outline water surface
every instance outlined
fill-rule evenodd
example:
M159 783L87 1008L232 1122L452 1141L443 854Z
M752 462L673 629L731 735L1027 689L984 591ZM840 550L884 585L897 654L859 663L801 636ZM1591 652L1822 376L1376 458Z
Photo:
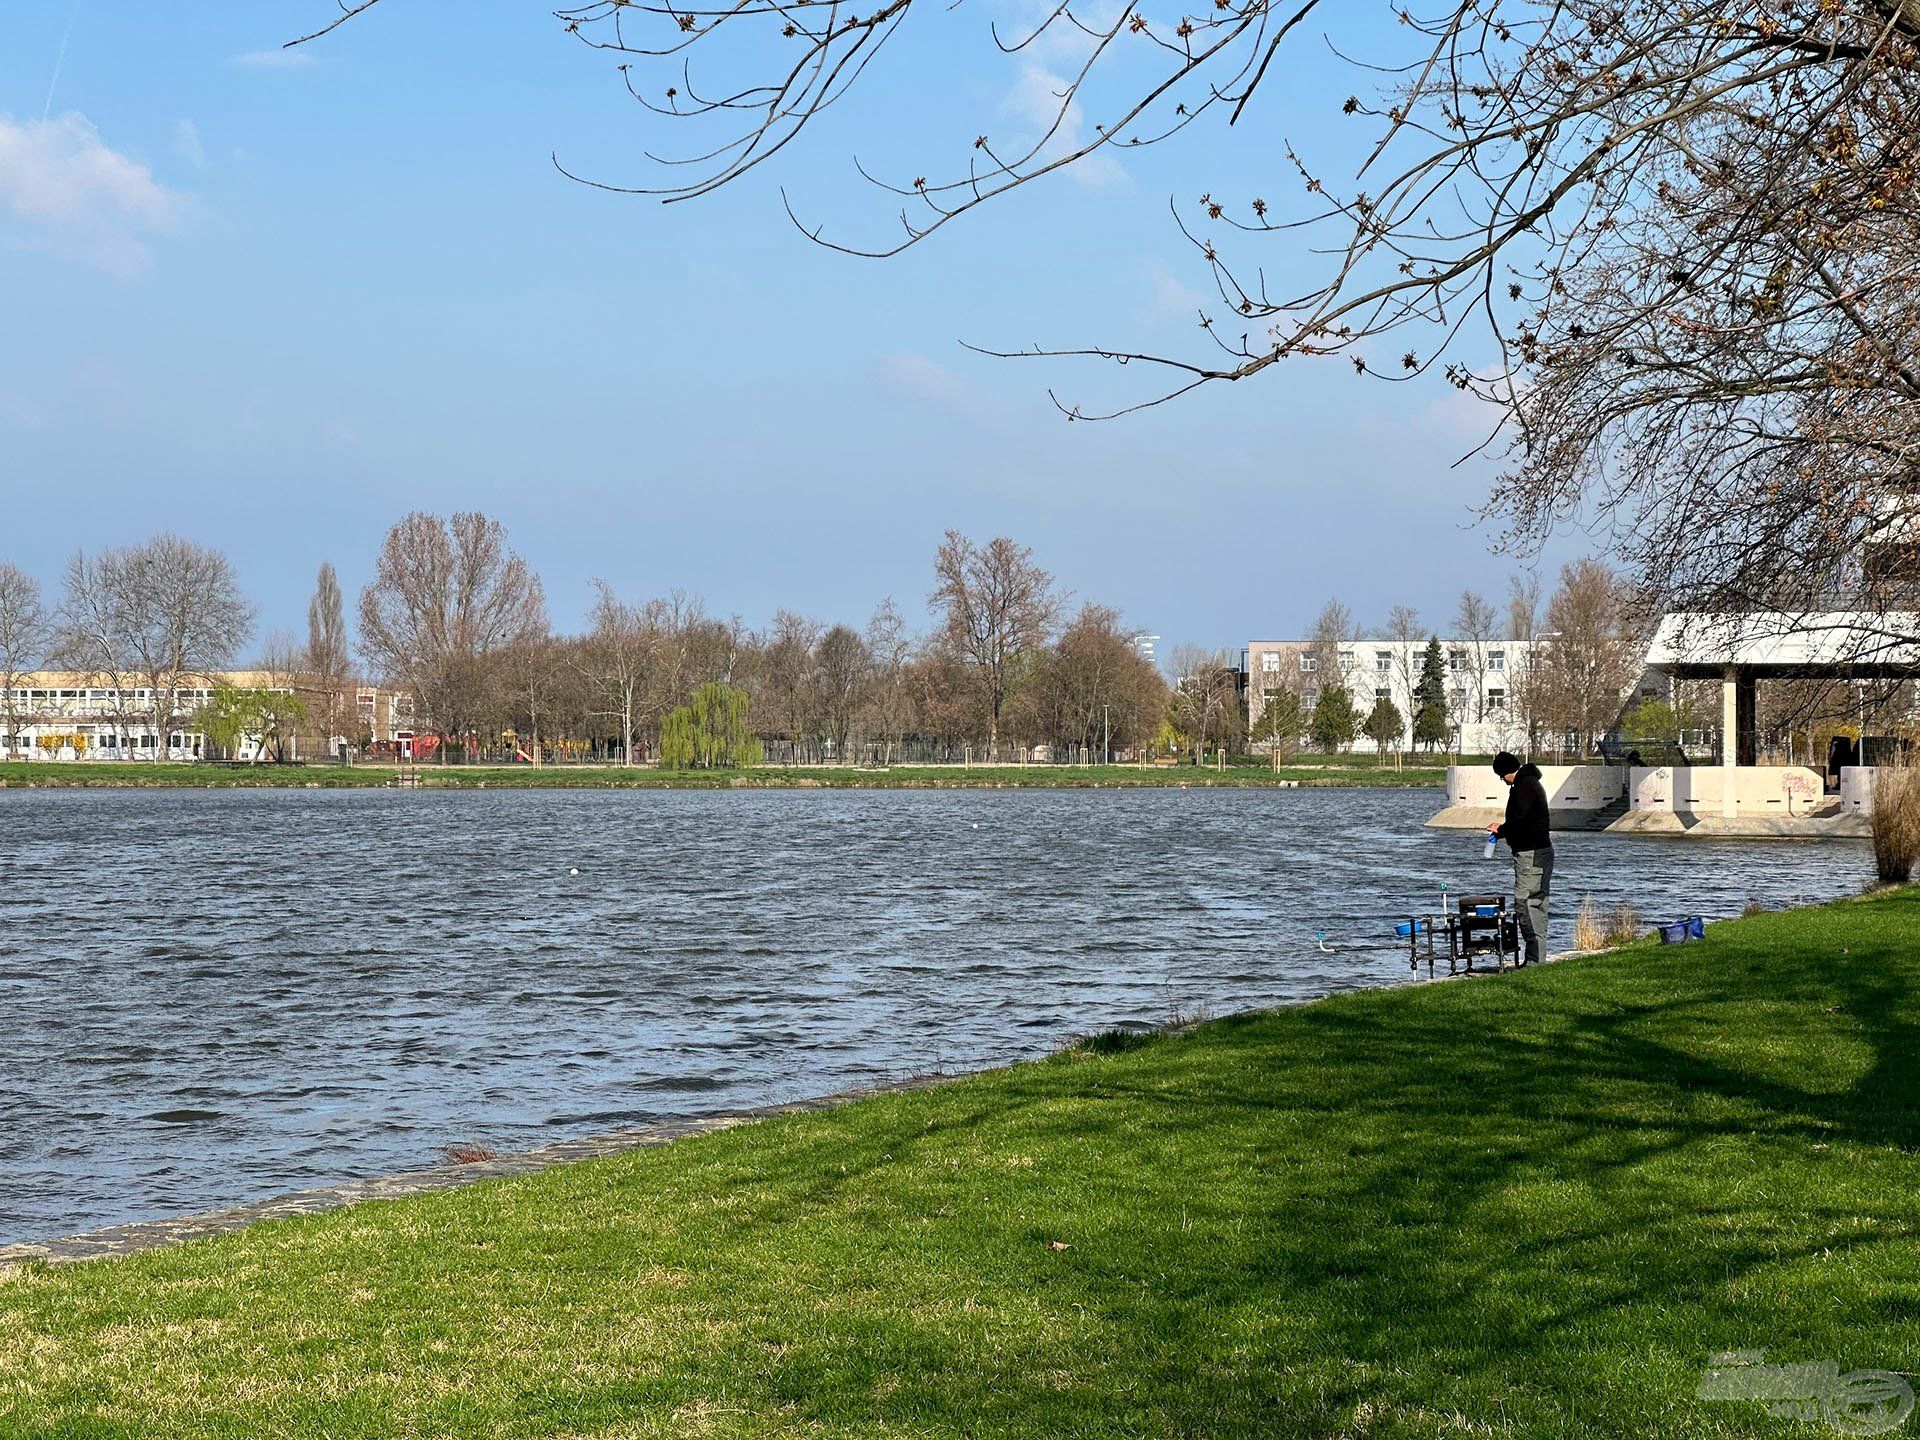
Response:
M1498 888L1509 867L1481 861L1477 835L1423 830L1440 792L1360 790L517 792L8 790L0 790L0 1008L11 1024L0 1058L0 1243L212 1208L303 1187L433 1163L448 1142L475 1140L505 1151L655 1118L789 1099L937 1069L988 1066L1042 1053L1079 1033L1208 1009L1217 1013L1409 980L1387 934L1395 917L1437 906L1440 886ZM1871 867L1859 842L1716 842L1574 835L1560 842L1555 943L1564 946L1579 897L1632 898L1644 917L1670 910L1730 914L1754 897L1777 905L1858 890Z

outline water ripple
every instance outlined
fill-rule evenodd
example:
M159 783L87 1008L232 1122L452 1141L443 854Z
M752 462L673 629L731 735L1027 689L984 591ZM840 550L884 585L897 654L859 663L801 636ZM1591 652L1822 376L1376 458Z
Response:
M1386 791L740 792L24 791L0 790L0 996L11 1024L0 1073L0 1242L236 1203L293 1188L433 1163L446 1143L473 1139L504 1151L627 1123L800 1097L927 1070L991 1065L1044 1052L1074 1033L1407 981L1406 963L1385 938L1395 918L1436 905L1439 887L1497 887L1503 870L1480 862L1475 836L1422 830L1436 794ZM1869 872L1862 845L1668 841L1572 836L1560 848L1560 939L1579 896L1634 899L1641 912L1732 913L1751 897L1779 904L1857 889Z

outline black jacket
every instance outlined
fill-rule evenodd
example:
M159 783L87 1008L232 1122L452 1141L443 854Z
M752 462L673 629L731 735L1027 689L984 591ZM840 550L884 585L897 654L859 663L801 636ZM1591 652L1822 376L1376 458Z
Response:
M1504 822L1496 833L1516 852L1551 847L1549 807L1539 768L1529 762L1520 769L1510 789Z

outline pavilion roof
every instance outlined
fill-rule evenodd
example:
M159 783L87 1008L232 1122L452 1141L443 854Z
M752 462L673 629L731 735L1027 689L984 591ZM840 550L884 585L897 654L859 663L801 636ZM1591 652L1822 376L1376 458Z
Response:
M1730 664L1780 675L1826 678L1920 673L1920 611L1837 611L1820 612L1668 613L1661 621L1646 656L1646 668L1679 676L1717 674Z

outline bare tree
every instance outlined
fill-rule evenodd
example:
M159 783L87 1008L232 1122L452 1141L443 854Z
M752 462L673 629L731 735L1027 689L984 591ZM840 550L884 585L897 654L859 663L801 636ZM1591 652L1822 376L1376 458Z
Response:
M1468 658L1469 689L1472 699L1472 721L1485 722L1487 718L1487 668L1491 643L1498 638L1499 622L1493 605L1484 597L1469 589L1461 593L1453 623L1456 634Z
M1427 634L1416 608L1397 603L1390 608L1383 634L1392 642L1391 677L1396 683L1396 693L1405 698L1404 728L1396 749L1403 749L1410 738L1416 704L1415 699Z
M936 557L936 585L927 603L941 617L940 640L967 663L979 684L987 720L989 754L997 754L1002 715L1013 683L1026 663L1045 645L1057 620L1062 598L1054 593L1052 577L1033 562L1030 549L1001 536L980 547L956 531L948 531Z
M698 636L708 632L711 622L700 598L678 589L648 602L643 609L644 622L660 637L660 663L653 669L647 707L649 720L657 725L659 717L688 702L698 685L714 677L708 673Z
M966 660L939 642L935 637L925 642L909 668L909 683L917 732L938 740L950 754L978 737L985 726L985 696Z
M1505 630L1507 639L1518 642L1509 677L1508 704L1525 748L1530 750L1536 741L1540 723L1539 693L1541 688L1535 677L1535 644L1537 640L1541 585L1537 574L1524 572L1510 575Z
M871 660L861 633L843 624L830 627L817 642L813 659L813 678L822 731L837 762L845 763Z
M777 610L760 652L766 720L781 731L792 745L791 759L799 761L808 736L815 731L816 701L814 678L815 647L822 634L821 625L788 609Z
M1196 179L1178 221L1212 287L1193 353L1153 354L1112 342L1055 350L1163 378L1096 410L1114 414L1207 384L1248 379L1293 356L1342 354L1361 372L1409 380L1432 371L1489 401L1515 444L1494 504L1516 517L1523 545L1578 507L1614 519L1642 582L1688 606L1803 605L1851 588L1878 605L1900 605L1920 587L1920 366L1920 187L1920 1L1578 0L1518 10L1494 0L1443 0L1429 12L1226 0L1192 15L1062 1L980 54L1067 42L1077 58L1034 133L1009 137L988 123L953 161L873 178L900 227L878 240L837 240L815 221L795 221L816 242L860 254L894 255L1010 191L1077 165L1202 132L1209 156L1239 133L1261 148L1288 119L1287 44L1318 46L1312 25L1372 25L1344 112L1369 130L1356 174L1341 183L1289 145L1273 187L1231 195ZM619 57L622 81L653 122L693 132L656 187L590 182L674 200L707 194L775 159L831 104L839 117L916 0L885 0L858 16L805 0L757 0L700 12L649 0L589 0L557 12L567 34ZM1275 242L1323 257L1295 289L1271 289L1266 277L1299 269L1247 254ZM934 52L945 70L965 65L965 54L949 44ZM880 94L918 95L897 81Z
M21 719L18 693L21 679L41 666L52 644L52 630L38 582L11 563L0 561L0 708L0 720L4 720L4 733L0 735L0 758L11 757L18 742Z
M1038 676L1039 706L1045 717L1046 739L1057 745L1077 747L1083 756L1097 755L1104 761L1111 746L1132 747L1154 732L1167 710L1167 686L1154 665L1139 652L1117 609L1089 602L1084 604L1049 652Z
M648 680L663 640L659 630L644 612L619 600L609 583L596 580L596 600L591 615L591 629L581 648L581 658L598 704L606 707L595 712L618 720L623 766L632 766L634 742L639 724L644 720Z
M1528 572L1515 574L1509 577L1509 595L1507 605L1506 638L1530 644L1537 636L1541 589L1538 575Z
M326 745L331 748L339 734L345 709L345 692L352 680L349 642L342 595L333 564L323 562L318 572L315 591L308 606L307 664L319 703L320 717L325 728Z
M861 723L869 740L879 737L884 743L880 763L889 765L913 718L909 671L913 645L891 597L881 602L869 620L864 637L868 666Z
M547 619L543 588L526 561L506 548L504 526L477 512L456 513L450 520L416 511L391 528L376 564L375 578L360 595L361 646L370 664L393 683L411 691L423 719L457 742L478 725L492 697L500 651L546 637Z
M1583 756L1618 718L1638 672L1642 645L1633 625L1628 593L1617 578L1605 565L1588 558L1565 566L1546 610L1550 637L1529 670L1539 712L1550 725L1573 739L1575 753Z
M67 571L59 621L62 654L72 666L98 676L116 695L114 719L124 754L128 717L137 713L154 729L153 759L165 759L171 731L192 709L180 692L226 666L252 631L253 609L243 598L231 563L219 552L166 533L137 546L76 556ZM134 704L135 687L145 690L145 706Z
M311 710L300 696L301 689L312 689L311 652L288 632L276 630L264 636L253 668L259 672L260 683L251 689L262 699L258 717L263 723L260 729L248 731L257 737L256 757L263 753L279 764L293 758L301 725L311 723ZM283 697L292 695L297 703L288 706Z
M1237 677L1233 663L1225 651L1183 643L1173 646L1169 657L1175 676L1168 707L1169 718L1176 729L1194 741L1194 764L1199 765L1210 741L1221 752L1241 733Z
M109 692L116 747L123 758L127 753L133 702L132 664L115 588L111 582L106 555L78 553L69 562L62 577L62 600L55 617L56 632L54 658L67 668L86 674Z
M499 652L498 677L500 707L508 724L512 727L519 751L531 766L537 768L543 763L542 726L551 733L565 704L566 681L577 672L577 659L570 644L543 633L507 645Z
M1352 696L1354 674L1358 662L1356 644L1359 631L1351 611L1337 599L1330 599L1318 614L1310 630L1308 652L1314 658L1319 689L1336 682Z

